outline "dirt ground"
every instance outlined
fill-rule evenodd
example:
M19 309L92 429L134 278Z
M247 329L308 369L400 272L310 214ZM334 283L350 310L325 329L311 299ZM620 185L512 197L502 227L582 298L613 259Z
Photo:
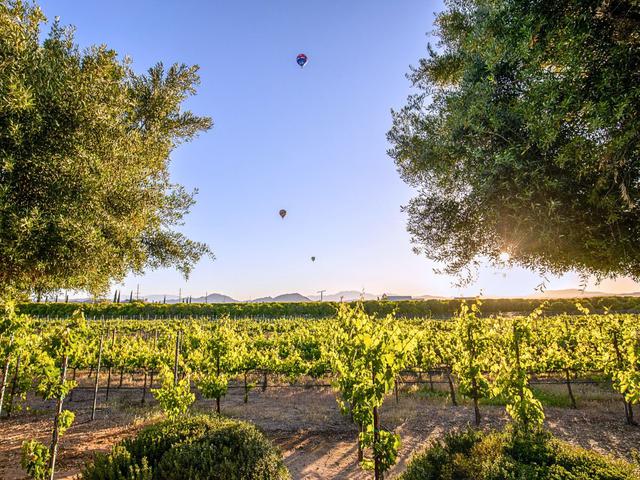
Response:
M356 431L350 422L340 414L333 391L329 388L312 388L273 386L263 392L258 388L250 392L249 404L243 404L242 389L233 388L221 404L225 415L254 422L280 447L293 479L319 480L324 479L370 479L372 474L360 470L357 463L355 440ZM82 464L96 452L107 452L112 445L160 416L158 409L150 394L145 407L139 407L141 390L116 388L111 391L110 400L106 402L102 391L96 421L90 422L92 391L88 389L74 392L73 400L64 405L76 413L76 421L62 439L57 467L56 479L71 479L79 474ZM546 406L546 425L557 437L575 444L619 457L630 458L632 450L640 448L640 427L625 426L622 403L610 395L581 392L578 388L579 410ZM473 419L470 405L452 406L445 397L401 392L398 403L390 396L381 411L382 426L401 434L402 444L399 461L387 478L393 478L403 471L412 455L420 451L432 440L453 428L463 428ZM20 446L25 439L35 438L48 443L54 404L30 397L28 404L30 409L0 422L0 480L17 480L26 478L20 467ZM501 428L508 420L502 406L482 406L483 421L486 428ZM213 411L213 401L199 399L193 408L202 411Z

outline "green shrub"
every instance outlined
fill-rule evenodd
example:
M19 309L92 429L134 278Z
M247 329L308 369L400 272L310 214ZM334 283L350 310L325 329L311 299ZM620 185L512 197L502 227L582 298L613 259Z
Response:
M177 480L185 478L202 480L213 478L210 472L215 472L216 478L225 479L240 479L251 478L262 479L281 478L284 470L281 466L279 458L271 444L267 442L258 430L245 424L235 422L227 428L208 432L202 440L189 445L185 445L169 450L162 458L158 465L159 478L170 480Z
M549 433L541 431L529 435L513 430L502 433L494 432L486 434L469 430L448 435L414 458L400 479L405 480L587 480L638 480L640 476L631 464L571 445L553 438Z
M148 463L147 458L136 459L123 445L118 445L113 448L111 455L97 454L93 462L85 467L81 478L119 480L153 480L153 473Z
M136 437L125 440L115 447L110 455L97 455L91 463L85 466L81 478L88 480L228 480L284 480L290 477L277 450L253 425L240 421L202 415L187 418L177 421L165 421L143 429Z

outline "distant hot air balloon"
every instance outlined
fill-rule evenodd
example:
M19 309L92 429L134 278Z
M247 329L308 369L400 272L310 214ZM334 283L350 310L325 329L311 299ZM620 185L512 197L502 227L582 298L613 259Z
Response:
M285 209L281 209L279 212L279 216L280 215L283 220L287 214L287 211Z
M302 68L304 67L308 60L308 58L304 53L300 53L297 57L296 60L297 64Z
M312 262L315 262L316 258L315 256L312 256L311 259Z

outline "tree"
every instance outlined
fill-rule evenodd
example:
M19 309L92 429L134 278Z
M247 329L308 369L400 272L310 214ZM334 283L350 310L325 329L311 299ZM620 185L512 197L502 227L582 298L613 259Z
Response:
M196 324L190 325L189 330L185 344L187 361L191 370L195 372L197 387L205 398L212 398L216 400L216 413L221 414L221 398L225 396L228 390L230 375L236 372L242 358L244 347L228 320L224 319L216 322L209 328L202 328Z
M620 393L623 399L627 424L634 425L638 423L634 418L633 405L640 403L640 329L634 316L607 314L601 317L596 317L599 326L598 330L600 334L596 337L601 346L602 350L599 360L600 366L610 378L614 389Z
M56 399L56 408L53 422L52 437L48 452L40 442L31 441L23 443L23 457L22 464L29 474L38 479L43 478L54 479L56 461L60 438L73 423L75 416L73 412L63 409L65 399L76 385L75 381L66 379L70 358L81 356L87 345L85 341L89 328L81 311L77 310L71 320L56 325L43 336L43 343L39 358L37 386L38 391L46 401Z
M112 280L121 280L129 271L140 272L147 268L175 266L186 275L201 256L210 253L206 245L191 240L174 230L194 202L194 194L170 182L168 168L171 153L175 147L211 127L211 120L183 110L182 103L196 91L198 66L174 65L166 69L160 62L143 75L135 74L128 59L120 60L115 52L103 45L82 50L74 43L73 30L55 21L46 40L40 41L40 26L46 20L40 9L18 0L0 0L0 259L0 293L45 292L60 289L85 289L95 293L104 291Z
M392 314L380 319L367 314L361 302L352 308L343 303L339 305L330 345L327 353L336 376L334 384L339 393L338 402L343 413L349 413L360 429L358 441L359 456L363 453L361 449L371 447L372 459L361 458L361 467L374 470L374 480L383 479L386 471L391 468L396 461L400 443L399 436L381 427L379 408L383 405L385 397L392 389L398 375L407 364L415 347L413 339L406 336L401 329L401 325Z
M534 334L536 338L536 346L539 351L538 358L539 371L552 372L562 372L565 378L565 382L571 403L571 407L575 409L578 407L571 383L572 378L596 369L589 355L590 317L586 316L577 316L561 315L543 319L546 325L534 327Z
M195 400L195 396L191 391L191 381L188 375L184 378L179 380L175 379L174 374L168 366L162 365L160 372L161 384L160 388L152 389L152 393L160 405L167 418L171 420L176 420L185 415L191 405Z
M408 76L419 92L409 97L407 105L393 114L393 126L388 135L392 147L390 152L403 179L419 191L405 208L409 217L408 229L418 251L445 265L444 271L458 275L471 274L482 257L498 264L504 251L510 254L508 261L544 273L561 273L571 270L601 278L622 275L640 278L640 36L640 5L635 1L521 0L449 0L447 9L437 17L438 43Z
M463 302L455 320L455 326L453 340L455 359L453 363L453 372L458 379L460 392L473 400L475 425L479 426L481 422L481 416L479 408L479 399L488 397L490 388L485 372L489 370L491 362L488 358L490 354L490 333L485 322L479 317L481 301L477 300L470 306Z
M530 433L537 430L542 425L544 418L544 412L541 402L535 397L530 385L530 372L534 370L538 359L534 355L534 350L532 338L532 326L542 314L542 309L536 309L527 317L517 316L498 323L496 326L494 343L497 348L496 355L497 361L491 369L494 377L493 395L504 400L506 404L506 411L513 419L517 428L526 433Z

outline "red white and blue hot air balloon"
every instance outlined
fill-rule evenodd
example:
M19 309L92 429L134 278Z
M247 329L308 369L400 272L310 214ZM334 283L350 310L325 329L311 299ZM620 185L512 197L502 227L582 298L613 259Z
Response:
M302 68L304 67L308 60L308 58L304 53L300 53L297 57L296 60L297 64Z

